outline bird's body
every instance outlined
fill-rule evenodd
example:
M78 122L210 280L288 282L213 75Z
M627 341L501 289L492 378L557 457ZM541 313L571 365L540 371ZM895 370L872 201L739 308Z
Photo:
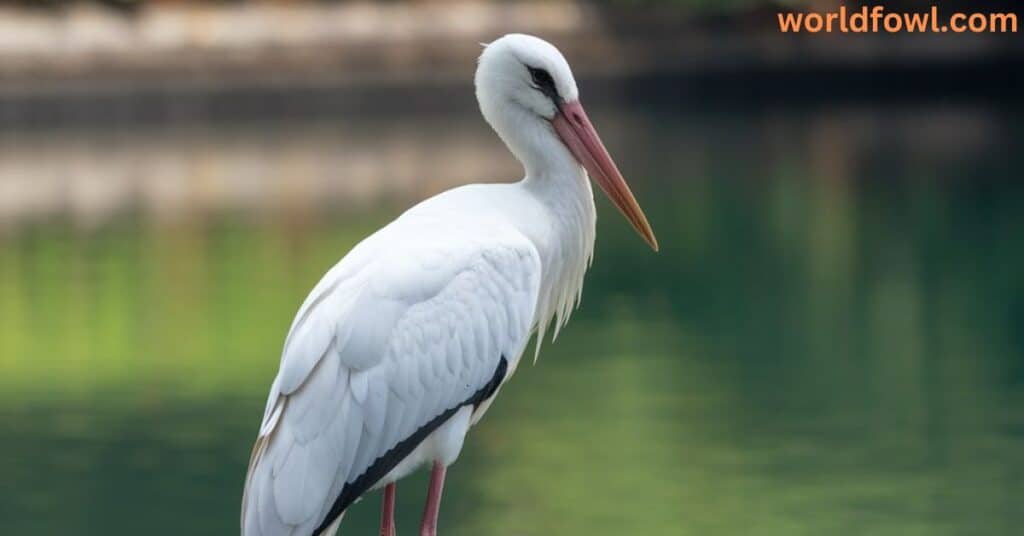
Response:
M578 302L594 245L596 212L589 179L570 143L560 144L549 124L520 114L506 102L507 92L488 93L488 87L499 82L509 53L535 53L530 63L549 62L544 68L565 73L556 92L575 101L576 88L563 58L548 43L525 36L508 36L487 48L477 74L478 98L485 116L527 169L526 177L517 183L463 186L427 199L360 243L324 276L303 303L289 331L249 467L242 507L242 535L333 534L345 509L367 491L389 485L423 465L433 463L443 483L443 469L457 459L468 429L481 418L500 388L515 372L531 335L554 321L557 330Z

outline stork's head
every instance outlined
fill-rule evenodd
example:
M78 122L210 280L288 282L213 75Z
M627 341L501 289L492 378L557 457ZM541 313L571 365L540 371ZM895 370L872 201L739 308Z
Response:
M485 46L475 76L476 94L484 117L527 169L528 173L542 173L547 168L556 169L558 162L567 161L583 167L644 239L654 250L658 249L657 241L646 218L617 167L608 153L580 103L577 86L567 61L553 45L536 37L520 34L509 34Z

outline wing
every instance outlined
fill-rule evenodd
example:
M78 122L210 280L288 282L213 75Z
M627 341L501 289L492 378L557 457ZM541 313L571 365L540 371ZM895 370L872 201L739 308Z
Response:
M243 534L309 534L335 517L386 473L377 461L399 444L422 441L421 429L440 420L490 387L497 370L520 356L530 334L540 283L540 261L536 249L525 237L507 227L444 223L445 218L401 218L359 245L324 277L303 304L290 330L250 462L242 508Z

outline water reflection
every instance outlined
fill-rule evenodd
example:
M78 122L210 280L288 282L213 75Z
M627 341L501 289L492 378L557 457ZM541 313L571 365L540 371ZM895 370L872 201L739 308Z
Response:
M1024 254L1018 244L1024 224L1024 192L1017 176L1024 148L1013 110L978 107L897 112L882 106L844 110L716 113L594 110L595 117L665 244L654 257L602 200L597 257L578 316L536 366L523 368L473 436L452 475L442 526L455 534L1012 534L1024 520L1018 505L1024 494L1024 285ZM424 119L410 128L406 120L310 122L22 133L0 137L0 189L19 200L0 204L0 428L0 518L7 533L218 534L234 532L245 462L285 330L301 298L323 271L362 237L417 199L454 183L514 176L517 168L475 116ZM420 513L423 477L399 486L400 530L411 532ZM372 534L377 516L376 497L352 509L343 534Z

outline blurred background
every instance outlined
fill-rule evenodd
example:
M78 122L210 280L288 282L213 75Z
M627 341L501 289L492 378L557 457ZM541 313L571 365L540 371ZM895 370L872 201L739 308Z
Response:
M359 240L420 199L464 182L516 180L522 171L479 116L471 85L479 44L511 31L535 33L559 45L575 69L584 102L658 232L662 253L652 255L602 197L596 255L580 312L535 366L524 366L471 437L449 480L440 526L446 535L747 534L1018 535L1024 520L1024 110L1022 102L1024 42L1018 34L780 35L776 12L836 9L834 0L740 0L492 2L25 1L0 4L0 531L6 534L235 534L245 466L289 322L309 288ZM398 494L401 532L416 528L426 485L420 474ZM348 514L340 534L375 534L379 500L375 493ZM939 2L939 10L1020 12L1018 1ZM928 7L909 1L883 3L891 9Z

